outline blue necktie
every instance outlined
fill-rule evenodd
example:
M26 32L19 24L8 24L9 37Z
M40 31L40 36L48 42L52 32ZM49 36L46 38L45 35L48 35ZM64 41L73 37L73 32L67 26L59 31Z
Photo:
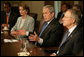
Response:
M44 31L48 24L46 21L43 26L39 35L39 37L40 37L43 31Z
M60 49L60 48L63 44L68 38L69 31L67 30L65 33L64 38L63 36L63 41L61 43L57 52L55 53L58 54Z
M39 35L39 37L40 37L43 31L44 31L48 24L46 21L43 26ZM35 42L35 45L37 45L37 42Z
M60 47L61 47L63 43L67 40L69 32L70 31L66 31L66 33L63 38L63 40L60 45Z

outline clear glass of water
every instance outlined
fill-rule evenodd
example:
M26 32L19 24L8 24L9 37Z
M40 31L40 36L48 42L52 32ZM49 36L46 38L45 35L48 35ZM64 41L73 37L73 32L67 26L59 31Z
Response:
M27 52L28 41L27 38L21 38L21 49L19 49L23 52Z

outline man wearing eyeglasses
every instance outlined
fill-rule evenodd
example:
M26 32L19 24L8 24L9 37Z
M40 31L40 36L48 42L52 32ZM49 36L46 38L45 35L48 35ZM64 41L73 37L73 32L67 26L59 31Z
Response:
M64 35L61 43L59 47L58 51L54 52L56 53L51 54L51 56L78 56L78 54L80 54L83 49L83 28L80 28L80 26L78 26L80 20L78 16L77 11L72 9L68 9L70 10L67 10L62 20L63 24L63 26L64 26L68 29ZM83 56L83 55L84 54L80 55ZM68 33L67 34L67 32L68 32Z

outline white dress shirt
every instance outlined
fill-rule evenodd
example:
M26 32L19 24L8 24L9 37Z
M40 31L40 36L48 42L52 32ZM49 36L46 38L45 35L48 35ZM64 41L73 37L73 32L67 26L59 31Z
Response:
M41 37L40 40L38 42L41 46L43 42L43 39ZM47 22L49 26L49 23L55 18L52 19L48 22Z
M70 35L74 30L77 26L76 24L75 26L74 26L68 30L69 32L68 36L70 36ZM52 54L56 54L55 55L59 53L59 50L55 53Z
M73 25L73 27L69 29L69 32L68 37L70 35L77 26L76 24L74 27Z

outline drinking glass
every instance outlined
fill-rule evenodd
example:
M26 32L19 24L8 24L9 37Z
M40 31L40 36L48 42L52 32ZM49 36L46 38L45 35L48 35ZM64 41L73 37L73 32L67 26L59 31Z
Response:
M23 52L27 52L27 47L29 43L27 39L28 38L21 38L21 49L19 49Z

